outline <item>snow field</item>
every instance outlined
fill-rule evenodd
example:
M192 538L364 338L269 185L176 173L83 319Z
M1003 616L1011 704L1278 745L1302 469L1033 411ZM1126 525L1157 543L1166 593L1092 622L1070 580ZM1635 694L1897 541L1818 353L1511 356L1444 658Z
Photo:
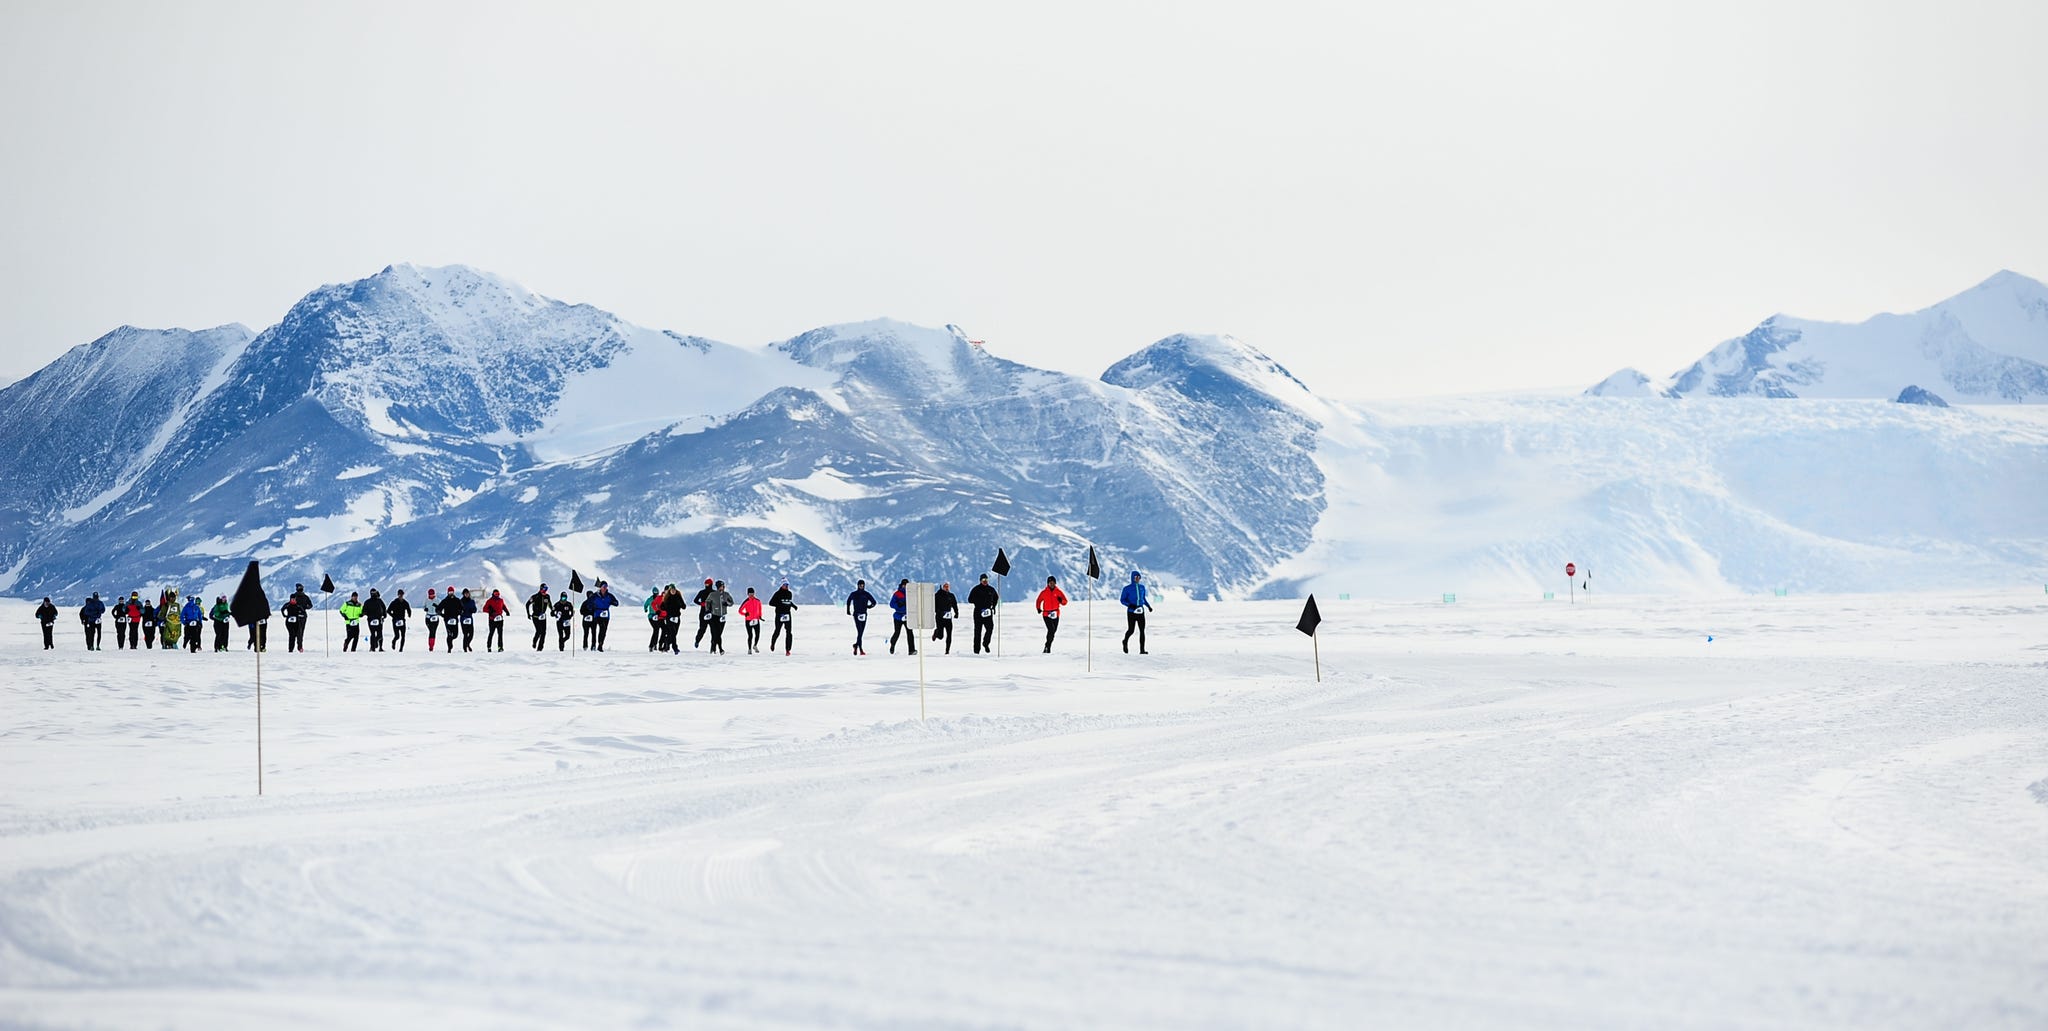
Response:
M503 655L384 654L308 654L264 657L266 797L254 798L253 655L80 652L74 619L43 654L26 603L0 603L0 1025L37 1027L1534 1026L2040 1027L2048 1018L2048 595L2009 593L1422 605L1320 600L1325 682L1315 683L1294 602L1161 607L1147 658L1119 652L1116 606L1097 603L1094 674L1081 656L1086 609L1072 610L1051 657L1028 610L1005 609L1004 658L928 657L930 721L917 722L917 665L870 634L868 658L846 656L850 622L826 604L802 608L798 655L720 656L650 656L641 619L620 619L604 656L523 653L530 625L514 620Z

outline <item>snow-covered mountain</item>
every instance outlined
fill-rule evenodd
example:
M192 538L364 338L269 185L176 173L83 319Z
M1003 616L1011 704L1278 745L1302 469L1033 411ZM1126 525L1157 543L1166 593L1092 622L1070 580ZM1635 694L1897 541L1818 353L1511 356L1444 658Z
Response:
M1594 564L1614 590L1869 589L1894 582L1972 584L2048 575L2048 429L2025 408L1937 408L1880 401L1674 405L1595 398L1359 408L1326 401L1260 351L1227 336L1169 336L1115 363L1097 380L1028 366L987 351L958 332L883 320L821 328L758 350L640 328L590 306L561 303L474 269L394 266L364 280L314 290L270 330L116 331L1 392L0 592L65 596L167 584L220 592L257 556L280 588L331 572L342 585L564 585L569 569L609 578L631 600L655 584L713 576L766 589L785 576L813 603L842 595L853 577L973 580L1001 546L1013 557L1013 598L1053 573L1074 588L1088 546L1099 550L1112 592L1132 567L1195 597L1281 596L1304 590L1383 595L1539 590L1566 559Z
M1930 307L1907 314L1882 314L1857 324L1822 322L1775 315L1741 337L1725 341L1692 365L1664 379L1654 379L1634 369L1623 369L1586 391L1589 395L1616 397L1721 397L1894 398L1913 385L1956 403L2036 402L2048 400L2048 286L2015 272L2002 271L1973 288Z

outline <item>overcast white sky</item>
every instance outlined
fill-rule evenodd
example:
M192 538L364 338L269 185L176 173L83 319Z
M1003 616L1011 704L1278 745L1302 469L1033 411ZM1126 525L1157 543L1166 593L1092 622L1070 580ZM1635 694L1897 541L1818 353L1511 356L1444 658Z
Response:
M308 290L399 262L471 264L645 324L752 345L874 315L964 326L1007 357L1089 374L1173 331L1231 332L1266 350L1324 394L1367 397L1588 385L1626 364L1665 374L1775 311L1842 320L1924 306L2006 268L2048 279L2048 4L2039 0L1477 3L585 4L7 3L0 21L0 377L16 378L117 325L267 327Z

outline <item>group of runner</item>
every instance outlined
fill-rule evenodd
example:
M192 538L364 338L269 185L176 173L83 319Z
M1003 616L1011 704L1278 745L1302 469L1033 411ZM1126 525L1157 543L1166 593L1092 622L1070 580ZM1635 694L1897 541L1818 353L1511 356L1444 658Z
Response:
M385 651L387 623L391 650L405 651L408 627L416 612L425 627L428 651L436 651L445 624L448 653L473 651L477 624L486 626L483 650L503 652L510 606L498 588L479 600L476 591L449 586L444 593L430 587L417 611L400 588L387 600L378 588L369 589L367 599L353 590L336 610L343 620L343 652L359 651L367 627L369 652ZM747 653L761 652L761 623L775 624L767 648L793 654L796 601L786 579L764 604L751 586L736 600L722 580L706 578L701 589L687 599L674 583L652 589L642 608L650 629L648 651L680 654L679 638L685 610L696 607L698 623L693 646L724 655L724 630L734 613L744 625ZM224 595L208 608L192 596L179 605L177 591L164 591L153 604L136 591L108 606L95 591L78 609L87 650L102 650L102 623L111 615L116 646L123 649L184 648L198 653L206 623L213 624L213 651L228 651L230 607ZM531 649L545 651L552 622L557 651L566 651L580 616L583 649L604 652L613 612L621 604L603 579L577 604L567 590L553 595L545 583L525 601L524 611L532 626ZM965 598L973 621L973 653L992 651L999 595L984 573ZM303 584L298 584L278 612L286 631L286 651L304 652L309 617L318 610ZM1151 608L1142 573L1134 571L1120 598L1128 619L1122 647L1128 652L1133 634L1146 655L1145 618ZM934 590L932 639L950 653L960 602L947 581ZM892 614L891 654L901 640L913 656L917 651L916 630L909 625L911 580L903 578L887 602ZM1068 598L1051 575L1033 602L1046 630L1043 651L1050 654ZM864 640L871 612L882 604L860 579L843 606L854 623L853 655L865 655ZM54 630L61 612L47 596L36 611L46 650L55 649ZM248 650L267 650L267 620L248 625Z

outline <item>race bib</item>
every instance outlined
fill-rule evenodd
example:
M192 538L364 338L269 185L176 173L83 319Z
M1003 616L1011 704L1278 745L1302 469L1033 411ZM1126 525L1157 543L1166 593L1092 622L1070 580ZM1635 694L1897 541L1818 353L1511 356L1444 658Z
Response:
M608 610L603 612L598 613L596 618L603 620L608 620L610 614Z
M406 625L406 620L402 619L396 619L392 621L393 627L402 627Z
M1060 617L1057 610L1049 610L1044 613L1044 618L1051 620L1055 620Z
M978 609L978 615L982 618L991 618L993 615L993 609Z
M868 617L865 613L855 614L855 619L857 623L864 623Z
M464 625L473 625L473 617L467 616L463 616L460 622Z
M790 615L787 613L783 613L777 615L777 621L786 623L790 621Z

